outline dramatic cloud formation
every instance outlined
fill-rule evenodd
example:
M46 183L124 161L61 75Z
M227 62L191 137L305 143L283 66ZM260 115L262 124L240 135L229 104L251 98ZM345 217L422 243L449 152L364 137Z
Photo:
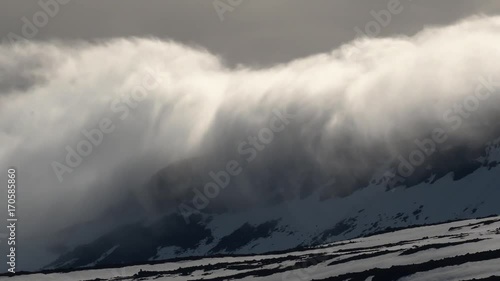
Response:
M305 185L323 187L334 176L337 180L321 192L344 195L367 184L382 164L398 165L397 155L407 158L416 147L415 140L429 138L435 128L444 128L448 138L439 151L460 147L472 150L479 148L499 131L500 98L494 88L500 86L500 17L477 17L443 28L429 28L412 37L357 40L332 51L264 69L228 68L218 57L203 50L171 42L142 38L115 39L101 42L38 42L0 46L0 166L2 171L13 165L19 168L19 212L23 220L23 228L19 235L41 235L80 222L86 221L122 202L136 198L146 210L152 202L149 186L154 175L169 164L189 166L193 171L203 171L198 188L203 189L203 178L231 160L247 160L254 153L241 151L252 149L247 139L268 126L276 110L293 114L293 119L255 158L240 177L221 193L221 201L232 198L231 204L257 202L262 194L271 194L268 199L283 191L292 197L303 196ZM164 186L168 194L161 203L167 208L176 208L178 203L193 196L193 184L182 182L174 187Z

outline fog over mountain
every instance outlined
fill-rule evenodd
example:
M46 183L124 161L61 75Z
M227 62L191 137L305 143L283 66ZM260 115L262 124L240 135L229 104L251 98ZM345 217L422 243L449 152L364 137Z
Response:
M428 27L412 37L359 38L329 52L299 59L265 68L225 65L222 59L202 48L154 38L120 38L98 41L55 41L8 43L0 44L0 165L3 171L13 164L19 168L19 210L23 231L18 233L23 239L30 236L49 237L54 232L95 218L103 213L125 220L123 212L109 210L133 199L139 202L134 211L150 214L176 208L194 196L194 187L201 191L210 173L225 169L230 161L236 161L242 171L212 204L225 209L242 208L252 205L303 197L317 189L323 197L344 196L364 187L385 167L405 178L398 184L411 185L411 177L420 175L418 169L447 159L481 155L484 144L500 134L500 98L498 91L500 84L500 17L478 16L444 27ZM201 180L190 184L183 181L160 194L147 188L164 167L180 167L178 174L185 170L202 171ZM400 166L403 160L411 162L412 152L419 149L426 154L426 162L410 173ZM432 149L426 139L443 140ZM0 209L5 210L6 202L1 201ZM434 157L435 148L442 157Z

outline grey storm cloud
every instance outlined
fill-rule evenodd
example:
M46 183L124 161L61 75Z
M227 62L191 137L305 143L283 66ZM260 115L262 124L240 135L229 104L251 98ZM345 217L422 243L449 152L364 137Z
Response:
M267 179L272 176L264 173L283 173L277 167L299 162L312 163L320 176L332 174L341 178L340 183L331 187L335 194L345 194L359 187L354 180L367 175L394 155L407 153L413 146L414 139L426 137L437 126L457 126L456 116L442 117L456 104L461 104L482 85L483 89L498 87L500 64L500 17L478 16L443 27L427 28L412 36L398 36L379 38L360 38L323 53L265 67L226 64L224 59L205 49L162 39L129 37L92 41L39 41L0 45L0 131L0 168L4 171L13 164L19 168L20 186L18 193L22 203L23 229L22 236L40 236L94 218L131 194L140 197L146 192L142 189L155 173L169 164L202 156L211 163L225 162L238 155L238 144L268 125L274 110L293 109L294 119L266 152L256 160L258 167L249 167L249 173L256 173ZM472 117L461 120L461 128L450 132L448 146L480 147L498 128L500 98L494 89L487 101L482 101ZM65 164L69 146L73 151L90 130L103 126L103 120L110 120L114 127L81 163L64 174L61 182L54 171L54 162ZM250 179L241 184L247 194L265 192L259 184ZM156 80L155 86L140 94L137 86ZM140 102L130 101L130 95L141 94ZM189 186L180 192L190 193Z

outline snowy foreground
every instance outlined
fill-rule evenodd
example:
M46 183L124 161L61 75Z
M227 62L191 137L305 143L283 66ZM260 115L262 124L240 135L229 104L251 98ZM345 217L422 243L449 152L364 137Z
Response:
M66 281L81 280L288 280L420 280L500 280L500 216L474 220L469 220L408 229L362 238L323 245L319 247L272 254L234 257L220 257L142 265L137 265L120 268L79 270L71 272L60 273L20 275L12 277L0 277L0 280L15 281L19 280L28 281L62 280Z

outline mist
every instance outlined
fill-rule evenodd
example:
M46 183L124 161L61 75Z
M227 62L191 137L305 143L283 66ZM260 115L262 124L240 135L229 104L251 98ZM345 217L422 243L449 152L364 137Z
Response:
M318 54L266 68L253 68L242 65L229 68L220 57L199 47L151 38L119 38L102 41L59 41L4 43L0 45L0 165L3 171L14 165L19 170L19 215L22 222L21 236L46 235L72 225L94 219L114 205L136 197L141 206L148 211L156 211L145 187L160 170L185 160L199 159L200 170L208 172L235 159L248 160L249 154L242 154L238 147L268 125L278 111L290 116L289 121L265 148L256 154L250 165L242 166L243 174L221 193L221 200L236 205L251 199L257 202L262 194L292 189L304 183L321 187L333 196L343 196L368 185L374 173L384 165L397 165L397 155L407 156L416 146L414 140L428 138L435 128L445 128L448 139L438 150L444 151L457 148L478 149L498 133L500 100L497 89L500 85L500 17L477 16L446 27L429 27L412 37L359 38L327 53ZM179 185L181 190L171 191L162 204L165 209L175 209L180 201L193 195L191 185ZM455 105L464 105L477 91L484 95L466 116L456 112ZM91 144L90 152L79 161L67 156L84 140ZM278 178L276 186L258 184L272 178ZM336 184L326 184L333 176L337 179ZM87 136L93 134L95 145ZM74 160L73 167L66 159Z

